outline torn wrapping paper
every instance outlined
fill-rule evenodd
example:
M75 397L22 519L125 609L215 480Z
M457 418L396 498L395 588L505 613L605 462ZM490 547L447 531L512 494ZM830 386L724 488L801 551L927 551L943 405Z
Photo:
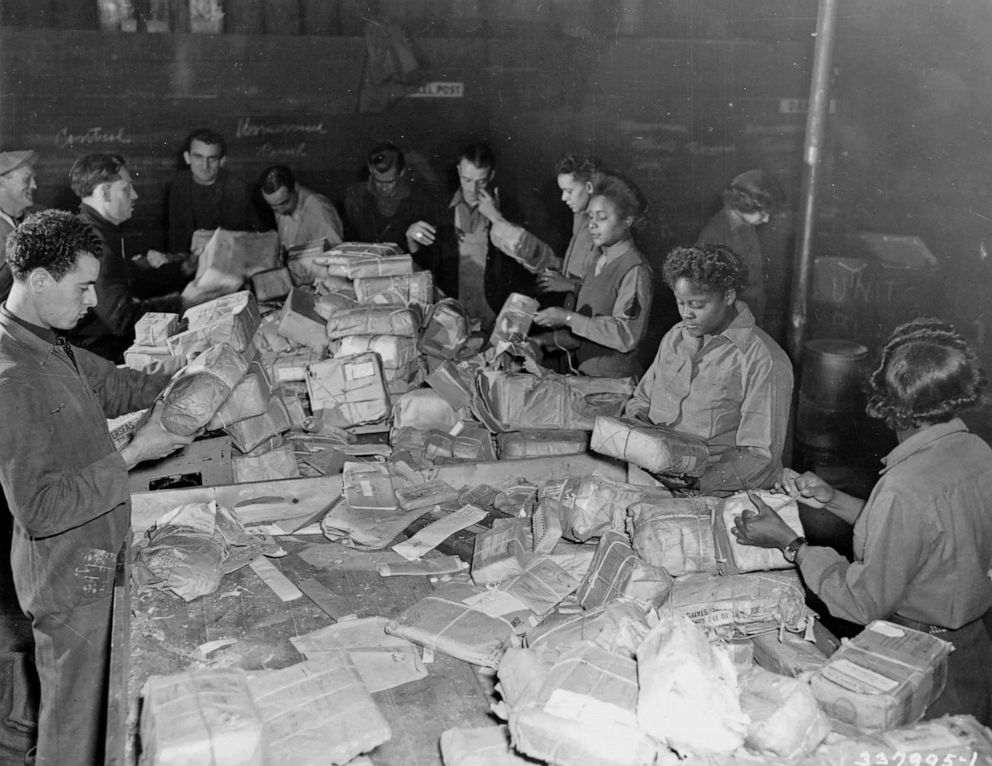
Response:
M492 332L489 339L489 345L494 346L500 343L513 343L526 341L534 316L539 309L540 304L537 300L519 293L510 293L496 318Z
M376 510L354 510L346 503L340 503L321 520L321 530L325 537L348 547L365 550L380 550L385 548L415 520L429 511L430 507L406 511L397 508Z
M270 744L272 766L310 766L341 765L389 740L391 730L347 653L340 651L277 670L262 670L248 673L248 686L254 698Z
M420 648L405 639L386 634L384 629L389 619L379 616L343 621L299 636L290 637L290 642L306 659L317 660L330 653L342 651L347 652L369 692L375 693L426 677L428 673L422 662Z
M483 520L487 515L486 511L470 505L465 505L457 511L448 514L422 529L409 539L393 546L393 550L408 560L414 560L420 558L432 550L453 534Z
M132 574L139 587L166 590L188 601L215 591L223 575L236 570L262 555L277 555L281 550L272 539L250 534L232 511L212 501L179 506L161 517L138 544Z
M740 708L737 672L725 647L711 644L702 630L688 619L678 616L663 616L660 622L653 627L636 651L639 687L636 707L637 721L643 731L663 742L683 756L729 753L743 744L750 718Z
M633 659L612 655L594 644L584 642L563 655L550 669L536 694L513 705L508 719L514 747L520 752L543 761L571 766L594 764L601 766L648 766L655 763L659 747L654 740L638 728L636 714L638 691L638 671Z

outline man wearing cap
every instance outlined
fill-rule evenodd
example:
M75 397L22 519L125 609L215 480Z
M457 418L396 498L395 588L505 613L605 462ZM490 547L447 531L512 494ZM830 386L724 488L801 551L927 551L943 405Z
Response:
M6 263L5 244L7 237L18 225L26 213L34 211L34 193L37 187L35 180L33 166L36 156L35 152L29 150L0 152L0 302L5 300L10 291L13 281L10 270Z

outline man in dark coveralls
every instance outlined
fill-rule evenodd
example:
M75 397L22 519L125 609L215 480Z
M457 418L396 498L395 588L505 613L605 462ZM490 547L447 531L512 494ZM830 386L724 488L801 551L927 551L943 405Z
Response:
M89 226L68 213L51 209L27 218L7 240L6 254L15 280L9 298L0 308L0 420L4 425L0 448L0 482L14 519L11 561L19 604L32 622L41 692L36 764L89 766L103 762L113 586L116 565L130 527L129 469L145 460L164 456L192 440L173 435L162 428L159 408L154 407L129 444L117 451L108 431L105 419L150 406L169 379L115 367L114 363L67 343L65 335L96 302L95 284L99 274L101 249Z

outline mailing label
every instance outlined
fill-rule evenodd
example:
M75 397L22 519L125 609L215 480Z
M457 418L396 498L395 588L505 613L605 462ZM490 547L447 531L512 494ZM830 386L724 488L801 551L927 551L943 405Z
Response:
M821 669L820 673L822 677L844 688L857 693L872 694L889 693L898 688L900 682L845 659L838 659L828 664Z
M530 612L528 606L508 591L488 590L463 600L464 604L474 608L490 616L497 617L517 612Z
M375 363L371 362L357 363L346 366L345 370L347 379L352 380L374 376L375 374Z

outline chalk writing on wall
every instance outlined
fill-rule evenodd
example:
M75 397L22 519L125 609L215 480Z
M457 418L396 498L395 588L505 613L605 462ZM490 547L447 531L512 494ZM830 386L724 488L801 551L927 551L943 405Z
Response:
M276 122L270 118L260 118L244 117L238 119L235 135L236 139L249 138L270 138L282 136L301 134L326 134L327 131L322 120L299 122L287 122L282 118L276 118L283 121Z
M74 148L78 146L109 145L127 145L132 143L132 138L127 135L125 127L105 129L101 126L85 128L82 132L71 132L69 128L63 127L55 134L54 141L55 146L59 148Z
M280 147L269 143L265 143L258 147L255 152L255 156L259 158L266 159L303 158L307 157L307 146L306 142L301 142L291 146Z

